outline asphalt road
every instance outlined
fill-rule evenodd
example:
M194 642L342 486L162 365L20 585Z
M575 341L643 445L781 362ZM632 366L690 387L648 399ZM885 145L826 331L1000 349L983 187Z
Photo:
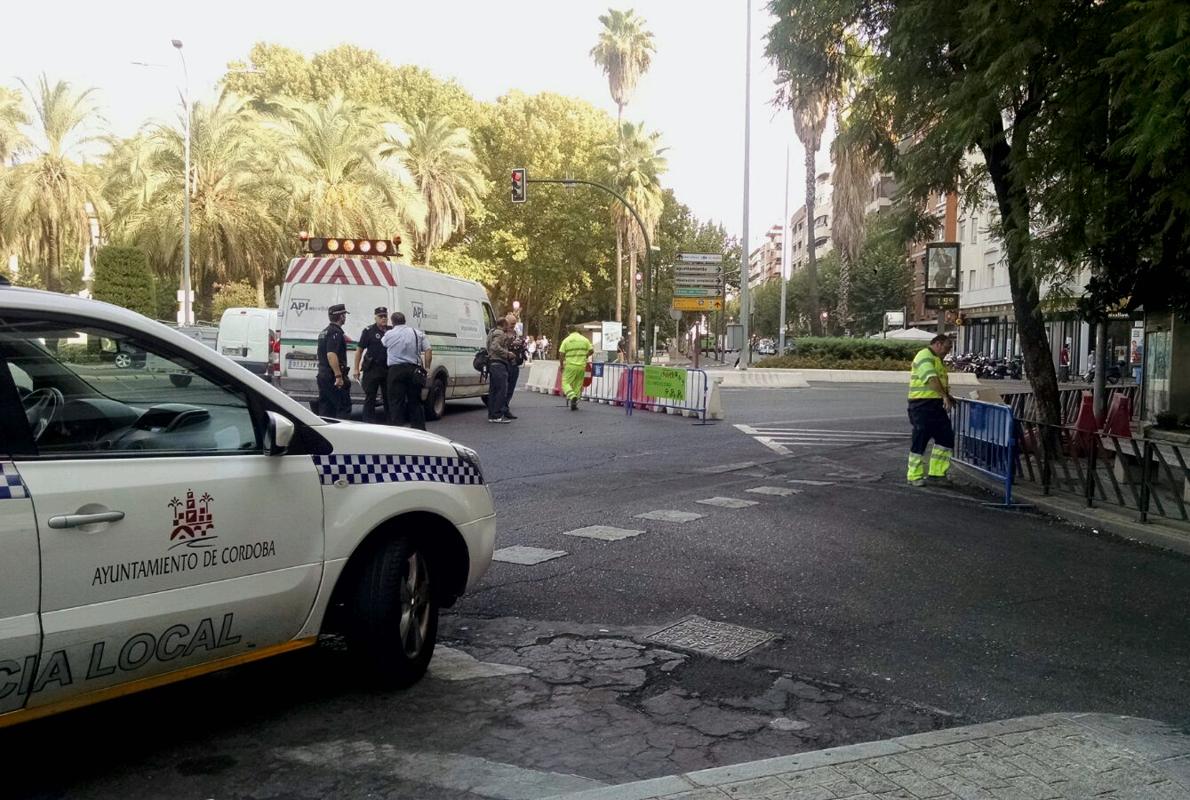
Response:
M518 392L511 425L490 425L477 402L460 403L430 429L477 448L498 502L501 547L518 545L566 552L535 567L496 562L477 590L444 615L437 672L406 693L378 694L356 684L335 644L2 732L0 750L22 765L53 755L53 768L18 773L16 796L91 798L543 797L566 790L973 722L1055 711L1121 712L1190 726L1190 560L1100 537L1031 513L989 509L975 490L911 489L903 485L907 432L902 387L822 385L807 389L727 391L728 421L700 427L688 419L584 404L572 413L556 398ZM775 634L737 661L722 661L650 641L651 634L693 615ZM446 666L461 658L515 669L516 674L455 681ZM644 531L617 542L565 534L595 524ZM684 524L636 517L658 509L703 514ZM756 503L730 509L696 502L715 496ZM747 491L763 487L797 490L785 496Z

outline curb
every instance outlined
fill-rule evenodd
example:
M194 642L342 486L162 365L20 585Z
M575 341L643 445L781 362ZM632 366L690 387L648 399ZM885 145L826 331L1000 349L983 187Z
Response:
M554 796L549 800L645 800L737 782L765 778L791 772L838 765L1007 734L1028 732L1066 724L1084 728L1090 735L1130 751L1176 783L1190 787L1190 736L1162 723L1147 719L1092 713L1051 713L948 729L773 758Z
M1027 503L1050 516L1099 533L1106 533L1114 537L1131 542L1175 552L1190 557L1190 531L1182 532L1157 523L1143 523L1122 518L1121 514L1111 509L1100 507L1087 508L1078 506L1075 502L1052 496L1043 495L1029 487L1014 483L1013 492L1014 500ZM983 487L1001 491L1003 484L999 480L990 478L958 461L954 461L955 466L961 469L964 477Z

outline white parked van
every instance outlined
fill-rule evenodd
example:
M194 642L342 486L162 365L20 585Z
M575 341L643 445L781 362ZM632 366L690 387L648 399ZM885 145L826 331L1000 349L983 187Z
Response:
M269 364L274 343L279 334L279 318L277 309L246 308L230 308L224 311L219 324L216 351L240 364L251 372L266 378L270 376Z
M373 323L374 309L381 306L404 313L408 324L425 332L434 354L425 395L427 419L442 417L447 400L486 396L488 384L473 367L474 354L486 345L486 334L495 324L495 316L482 284L406 265L381 256L337 255L321 252L291 260L282 291L280 314L281 340L278 386L293 398L305 401L317 399L317 336L328 323L327 309L334 304L344 303L349 314L345 329L351 350L365 327ZM354 385L353 400L362 402L362 391Z

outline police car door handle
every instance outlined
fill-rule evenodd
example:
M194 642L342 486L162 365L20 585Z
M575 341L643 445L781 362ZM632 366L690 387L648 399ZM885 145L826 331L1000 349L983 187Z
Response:
M125 513L121 511L106 511L97 513L60 515L48 518L48 526L52 529L66 529L95 524L117 522L125 519Z

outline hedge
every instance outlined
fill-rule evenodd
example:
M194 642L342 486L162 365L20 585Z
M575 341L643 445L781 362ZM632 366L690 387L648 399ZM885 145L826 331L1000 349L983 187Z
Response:
M97 251L92 292L96 299L105 301L151 317L156 316L157 306L152 275L150 271L146 254L138 248L113 246L106 246Z
M770 357L757 362L754 366L761 368L794 369L874 370L901 371L909 372L912 364L911 360L905 360L884 358L866 359L842 359L818 356L787 355Z
M882 339L835 337L806 337L793 340L793 355L800 357L826 359L841 361L856 360L887 360L911 362L915 355L926 345L922 342L911 342Z

